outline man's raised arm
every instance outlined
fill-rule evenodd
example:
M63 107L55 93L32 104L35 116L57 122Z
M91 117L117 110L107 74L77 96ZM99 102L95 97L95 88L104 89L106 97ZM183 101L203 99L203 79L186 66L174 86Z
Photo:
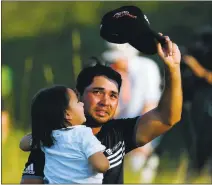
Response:
M141 117L140 117L136 126L136 142L139 147L149 142L158 136L164 133L174 126L178 122L179 122L181 118L182 106L182 96L181 75L180 68L181 54L179 50L177 45L174 43L166 36L166 43L165 48L162 48L161 44L157 42L157 48L158 54L161 59L164 63L165 69L165 88L161 98L157 107L154 109L148 112Z

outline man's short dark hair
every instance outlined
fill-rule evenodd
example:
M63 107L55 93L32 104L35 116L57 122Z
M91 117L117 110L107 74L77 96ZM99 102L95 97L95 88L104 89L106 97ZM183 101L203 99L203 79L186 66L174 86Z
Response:
M82 70L78 76L77 81L76 88L77 90L80 94L82 96L86 87L88 87L93 81L94 77L99 76L105 76L110 79L114 80L118 85L118 90L120 93L120 90L122 82L121 75L110 67L108 66L103 65L97 62L96 65L87 67Z

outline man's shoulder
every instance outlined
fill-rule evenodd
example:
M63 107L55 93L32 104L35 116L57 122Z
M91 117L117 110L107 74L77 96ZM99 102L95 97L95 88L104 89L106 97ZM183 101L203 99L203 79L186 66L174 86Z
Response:
M138 115L137 117L131 118L125 118L113 119L104 124L102 128L104 129L108 129L112 128L114 129L116 128L121 129L125 128L123 127L126 126L131 123L136 122L139 117Z
M113 119L109 121L103 125L101 131L96 135L98 139L102 141L102 140L106 139L119 138L123 138L123 136L124 132L132 130L136 124L139 117L139 116L134 118L118 119Z
M124 118L119 118L117 119L112 119L103 125L103 127L109 127L117 125L117 123L119 123L123 122L127 119L129 118L123 119Z
M112 119L106 123L102 126L101 132L108 132L112 129L113 130L119 129L120 125L119 123L123 122L122 121L122 119Z

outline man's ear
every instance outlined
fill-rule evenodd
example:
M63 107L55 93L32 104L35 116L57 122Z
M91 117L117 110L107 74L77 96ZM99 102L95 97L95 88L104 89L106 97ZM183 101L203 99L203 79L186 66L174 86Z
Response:
M72 120L72 115L71 111L65 110L65 119L69 121Z
M80 94L80 93L75 87L74 92L76 93L78 100L82 101L83 94ZM85 90L84 89L84 91L85 91Z
M78 99L80 99L80 95L79 91L75 88L74 91Z

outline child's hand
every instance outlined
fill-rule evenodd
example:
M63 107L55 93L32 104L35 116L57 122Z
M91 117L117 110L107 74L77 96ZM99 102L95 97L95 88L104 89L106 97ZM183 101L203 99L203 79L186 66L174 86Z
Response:
M19 147L21 150L26 152L31 151L32 137L31 133L26 135L21 139L19 146Z

